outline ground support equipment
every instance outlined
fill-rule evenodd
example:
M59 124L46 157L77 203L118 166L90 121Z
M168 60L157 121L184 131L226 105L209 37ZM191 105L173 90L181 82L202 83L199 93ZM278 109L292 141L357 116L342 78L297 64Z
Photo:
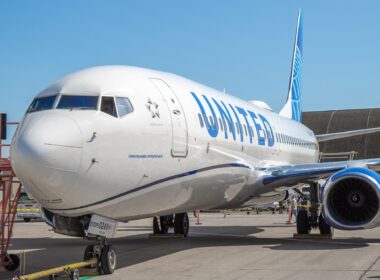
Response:
M19 257L14 254L8 254L8 249L11 240L13 229L21 187L21 183L15 179L15 175L11 167L9 159L4 159L0 158L0 188L1 198L0 205L1 203L0 212L0 267L3 267L7 270L12 271L17 269L19 265L20 261Z
M79 280L83 271L85 275L88 275L87 271L92 267L96 267L99 261L95 258L86 261L70 264L55 268L47 270L26 275L16 276L11 280L31 280L44 278L49 277L50 280L56 279L61 276L68 276L72 280ZM95 274L90 274L93 275Z

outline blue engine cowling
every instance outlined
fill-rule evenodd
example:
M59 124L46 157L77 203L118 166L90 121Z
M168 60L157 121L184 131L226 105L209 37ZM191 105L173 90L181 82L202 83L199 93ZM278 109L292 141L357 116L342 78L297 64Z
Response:
M327 223L336 229L351 230L366 229L375 227L380 225L380 175L374 171L364 168L347 168L332 175L327 181L321 191L322 211Z

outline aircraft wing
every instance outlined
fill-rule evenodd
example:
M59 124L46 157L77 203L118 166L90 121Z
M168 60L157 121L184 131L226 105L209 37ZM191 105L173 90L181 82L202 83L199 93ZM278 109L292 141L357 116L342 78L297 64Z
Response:
M380 127L375 127L377 128L371 128L363 129L348 131L333 133L323 134L315 135L319 143L322 142L333 140L355 136L373 133L380 132Z
M371 169L375 171L380 171L380 159L371 159L367 160L360 160L336 162L319 163L282 166L267 168L262 178L262 182L264 186L264 189L274 189L280 187L291 187L299 184L306 183L318 180L323 179L340 170L351 167L362 167Z
M270 162L257 161L256 159L247 155L242 152L231 151L227 149L219 147L210 147L210 153L215 153L216 158L217 157L228 159L229 162L242 163L250 168L252 172L252 179L260 181L262 186L259 191L259 193L265 193L270 191L297 187L297 185L303 184L327 178L331 175L343 169L354 167L368 168L377 172L380 172L380 158L372 159L319 163L303 164L272 166Z

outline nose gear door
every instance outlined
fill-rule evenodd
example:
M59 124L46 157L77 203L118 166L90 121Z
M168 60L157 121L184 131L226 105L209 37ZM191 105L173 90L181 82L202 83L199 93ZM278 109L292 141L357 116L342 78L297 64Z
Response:
M172 148L171 153L173 157L187 157L187 147L188 143L187 134L187 125L186 120L183 109L176 95L169 85L161 79L155 78L150 78L150 80L160 93L165 101L169 111L171 117L172 129Z

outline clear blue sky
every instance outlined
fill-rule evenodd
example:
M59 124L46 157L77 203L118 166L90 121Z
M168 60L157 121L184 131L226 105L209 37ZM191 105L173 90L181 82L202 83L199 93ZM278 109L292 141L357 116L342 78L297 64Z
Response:
M0 111L9 113L9 120L19 120L35 95L50 83L68 73L84 68L98 65L115 64L133 65L173 72L221 90L225 88L229 93L244 99L256 99L265 101L276 110L280 109L286 97L298 7L303 9L304 19L303 111L350 108L380 107L380 1L282 1L241 1L203 0L181 1L168 0L102 1L91 0L71 1L10 1L0 0Z

